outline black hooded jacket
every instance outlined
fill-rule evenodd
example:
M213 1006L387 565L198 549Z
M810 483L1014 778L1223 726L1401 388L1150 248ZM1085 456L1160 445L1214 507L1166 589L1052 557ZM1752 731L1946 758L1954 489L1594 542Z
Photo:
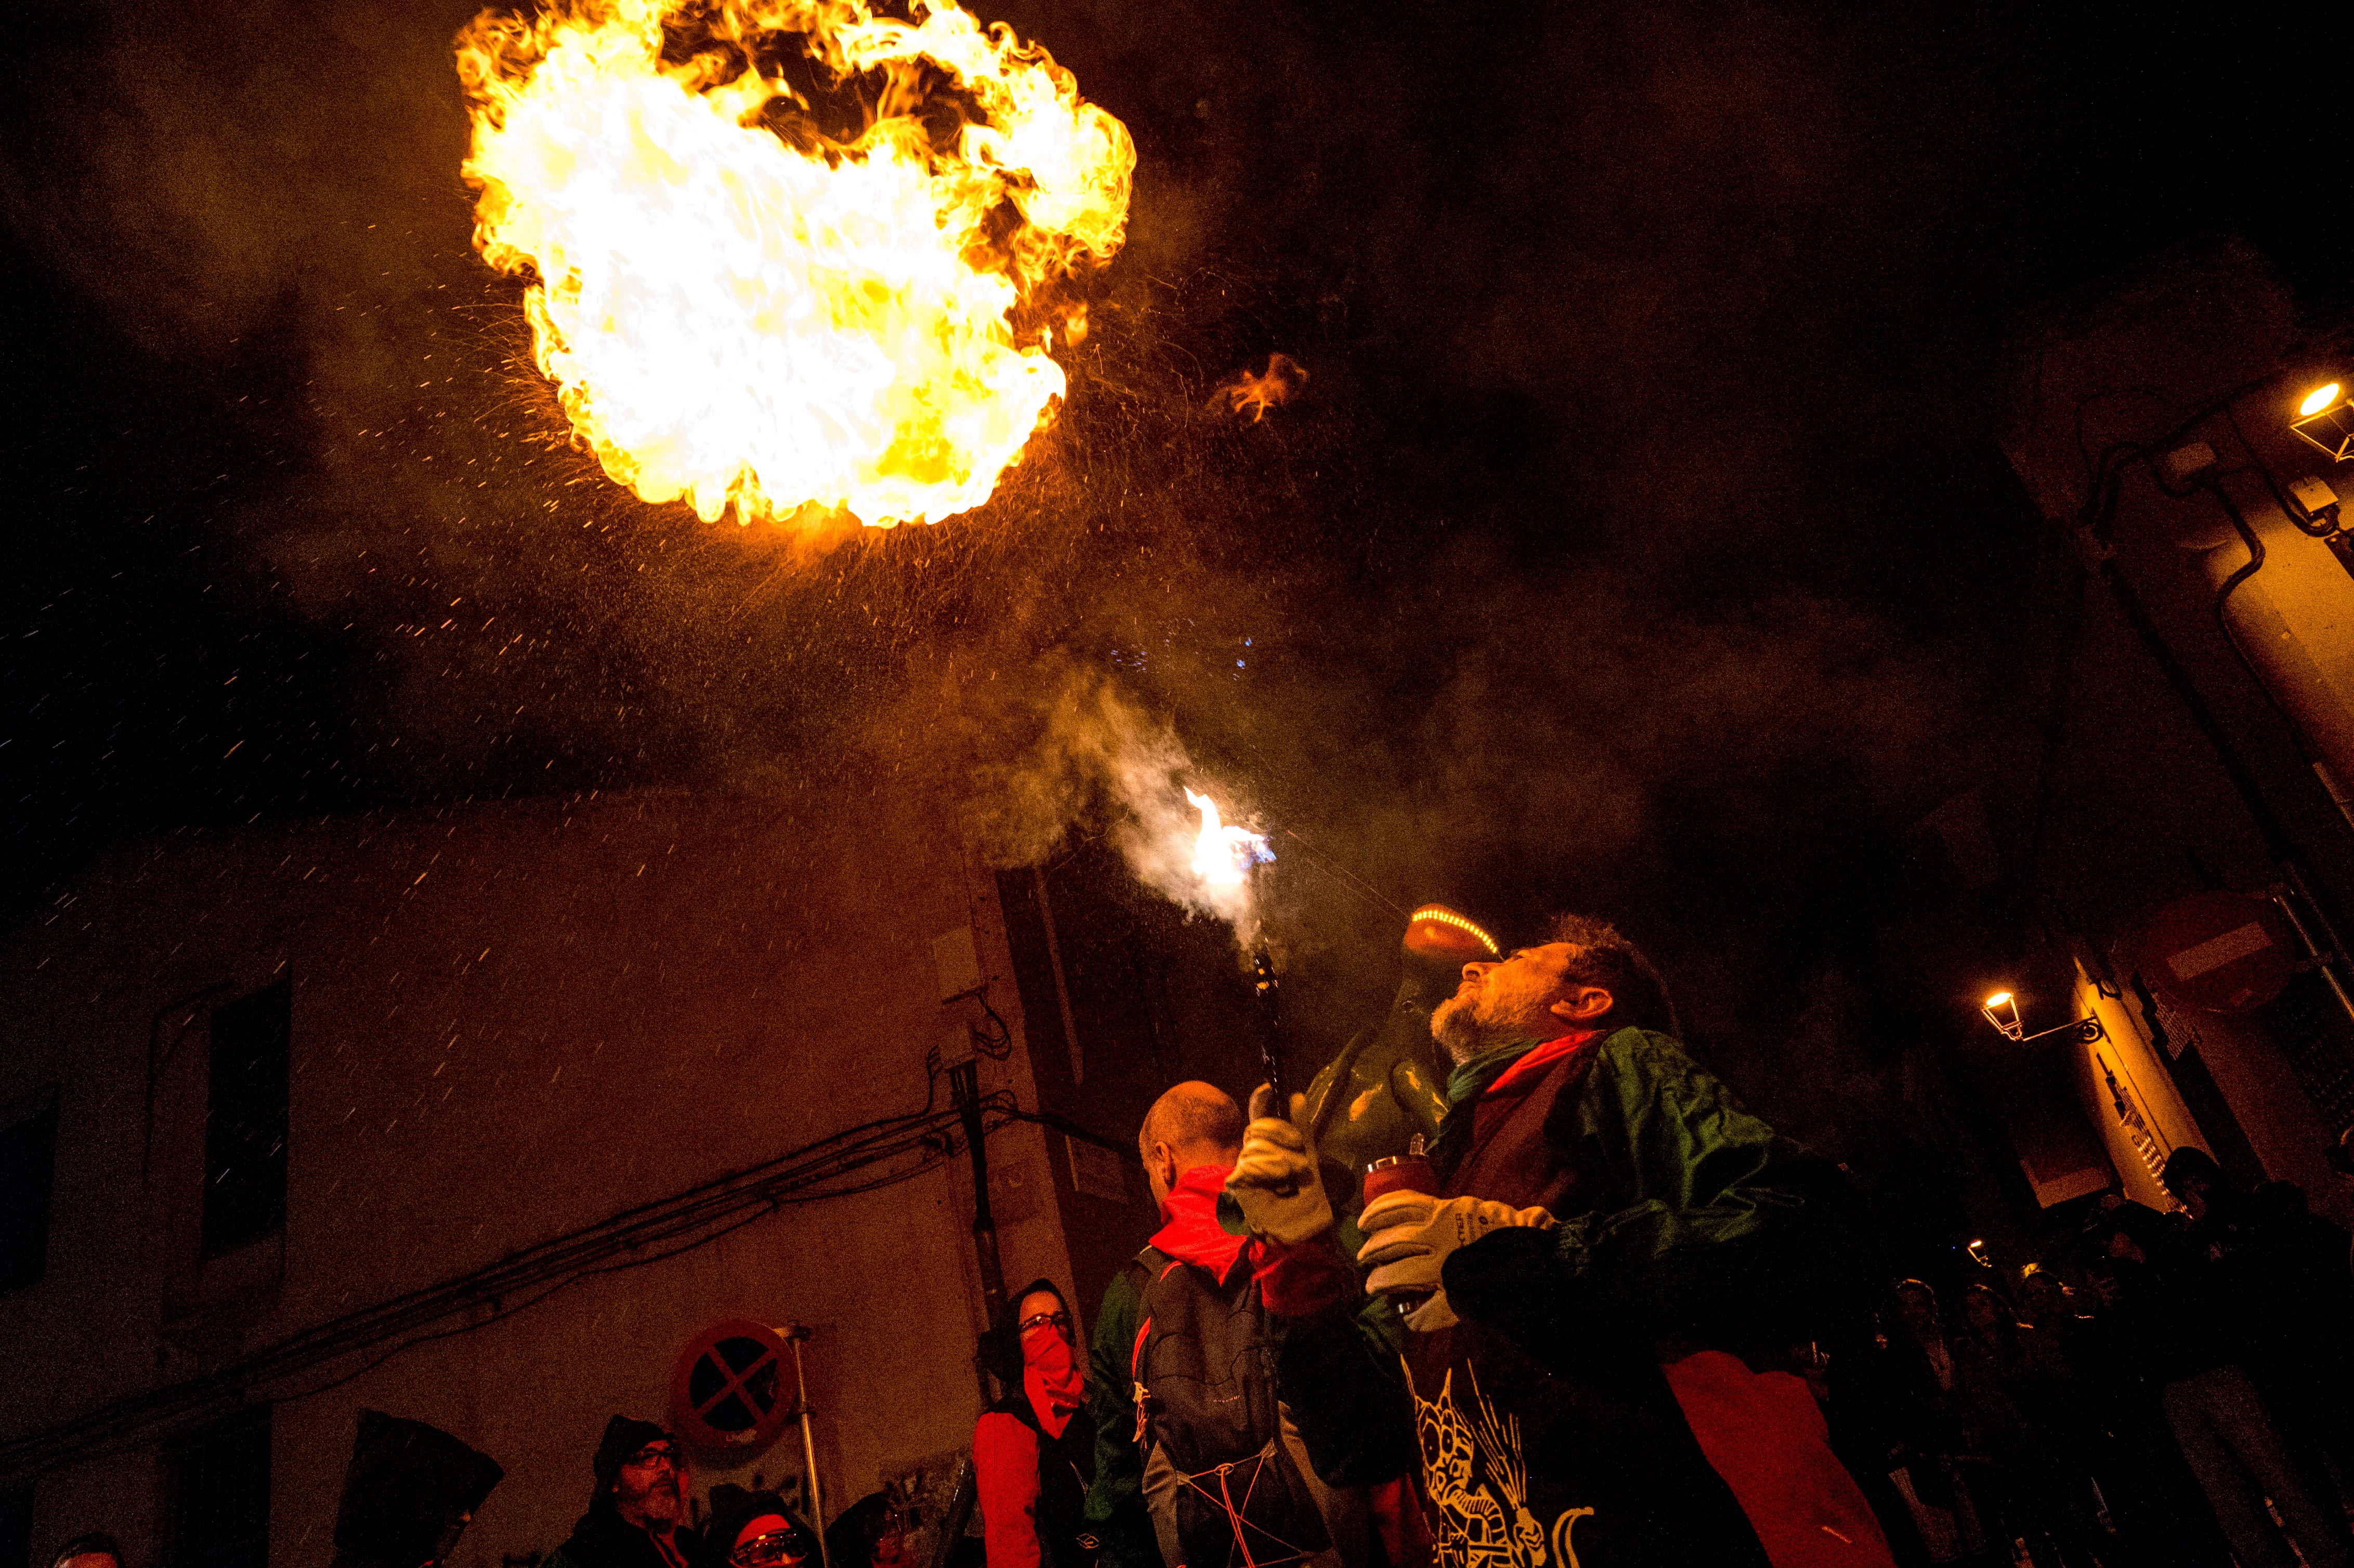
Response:
M409 1568L443 1560L468 1522L503 1477L501 1466L457 1438L428 1424L363 1408L334 1531L336 1568Z
M677 1568L646 1532L624 1520L615 1510L610 1493L600 1492L563 1544L549 1557L544 1568ZM702 1555L699 1533L682 1524L672 1531L672 1544L685 1563L694 1563Z
M625 1457L652 1441L670 1438L670 1434L657 1425L618 1414L611 1417L592 1462L597 1489L594 1499L567 1541L549 1558L545 1568L679 1568L680 1563L693 1563L700 1554L701 1542L697 1532L682 1524L673 1531L670 1543L676 1559L667 1555L647 1532L620 1518L614 1505L611 1488Z

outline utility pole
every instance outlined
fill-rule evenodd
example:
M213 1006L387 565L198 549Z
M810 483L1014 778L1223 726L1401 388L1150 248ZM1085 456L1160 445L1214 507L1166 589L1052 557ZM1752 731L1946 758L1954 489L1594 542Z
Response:
M970 1160L974 1200L973 1236L981 1273L986 1318L991 1330L1005 1318L1006 1290L990 1198L986 1144L978 1082L978 1060L969 1059L949 1068L951 1094L961 1122ZM984 1355L975 1369L984 1406L996 1399L985 1365L991 1358ZM994 1346L994 1339L983 1341Z

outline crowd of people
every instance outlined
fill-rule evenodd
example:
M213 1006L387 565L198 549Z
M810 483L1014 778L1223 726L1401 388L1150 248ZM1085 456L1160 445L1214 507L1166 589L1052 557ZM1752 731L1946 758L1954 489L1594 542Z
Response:
M1138 1140L1162 1224L1100 1305L1082 1388L1064 1298L1043 1280L1019 1304L1023 1387L977 1429L991 1568L1099 1563L1109 1568L1591 1568L1604 1564L1767 1563L1776 1568L1919 1568L1950 1563L2085 1568L2338 1568L2354 1560L2350 1239L2284 1182L2242 1192L2196 1147L2167 1161L2169 1213L2105 1195L2070 1252L2009 1274L1976 1247L1940 1281L1874 1279L1870 1231L1840 1173L1749 1115L1678 1043L1667 992L1644 957L1603 921L1564 916L1534 946L1459 959L1469 920L1425 909L1407 936L1407 976L1394 1009L1288 1107L1259 1092L1248 1115L1213 1085L1179 1084L1150 1109Z
M2201 1150L2181 1148L2166 1163L2163 1181L2179 1206L2168 1213L2109 1194L2091 1213L2071 1259L2079 1286L2039 1262L2007 1282L1990 1266L1946 1296L1913 1278L1891 1290L1872 1344L1828 1361L1817 1383L1840 1449L1859 1476L1886 1475L1881 1511L1913 1561L1946 1563L2006 1551L2044 1563L2334 1567L2349 1562L2346 1504L2354 1478L2354 1417L2346 1348L2354 1316L2347 1231L2309 1213L2301 1191L2283 1181L2242 1192Z
M979 1554L992 1568L2354 1568L2354 1368L2349 1238L2284 1182L2243 1192L2200 1149L2178 1148L2164 1167L2168 1213L2107 1194L2092 1208L2073 1252L2008 1274L1976 1247L1941 1280L1876 1278L1870 1230L1841 1171L1753 1117L1679 1044L1668 991L1645 957L1605 921L1563 916L1534 944L1504 953L1469 918L1431 906L1408 927L1405 980L1390 1012L1287 1105L1262 1085L1248 1110L1210 1083L1174 1085L1149 1109L1137 1139L1160 1224L1101 1300L1085 1347L1066 1294L1046 1278L1012 1294L988 1340L1004 1395L974 1425L970 1470L982 1532L978 1554L949 1517L942 1563ZM697 1513L679 1444L658 1424L614 1415L592 1459L592 1502L546 1568L915 1568L906 1521L886 1494L862 1499L817 1536L779 1493L718 1485ZM434 1426L364 1411L334 1537L337 1568L433 1568L501 1478L497 1464ZM52 1568L122 1568L111 1539L69 1542Z

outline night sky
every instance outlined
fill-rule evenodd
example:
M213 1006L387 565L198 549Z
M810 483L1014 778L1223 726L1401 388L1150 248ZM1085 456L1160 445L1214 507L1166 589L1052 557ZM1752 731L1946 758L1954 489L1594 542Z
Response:
M933 527L805 542L637 503L575 450L527 357L518 292L471 250L463 111L449 46L475 3L34 4L9 28L0 177L12 512L0 754L12 913L127 831L621 786L1012 777L1033 766L1052 703L1098 687L1173 726L1208 776L1280 833L1297 946L1341 952L1384 918L1340 870L1395 900L1452 895L1510 918L1582 901L1687 958L1739 927L1793 930L1940 800L2013 764L1979 738L2021 675L2017 597L2050 547L1995 447L2008 318L2160 249L2243 234L2323 313L2347 283L2342 22L2230 7L1691 4L1470 7L1058 0L977 8L1046 45L1135 135L1140 155L1128 248L1099 279L1067 409L987 509ZM1308 367L1303 396L1255 425L1228 411L1217 387L1278 351Z

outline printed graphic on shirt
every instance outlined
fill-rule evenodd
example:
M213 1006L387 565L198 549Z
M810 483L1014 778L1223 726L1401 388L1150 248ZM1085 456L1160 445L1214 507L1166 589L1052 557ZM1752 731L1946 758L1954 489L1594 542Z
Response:
M1476 1372L1466 1367L1471 1388L1473 1418L1468 1419L1454 1396L1450 1367L1435 1401L1425 1400L1414 1383L1410 1364L1406 1373L1415 1405L1417 1443L1433 1528L1437 1568L1582 1568L1571 1541L1575 1521L1595 1514L1591 1506L1564 1510L1546 1530L1529 1510L1527 1469L1516 1415L1500 1414L1479 1390Z

